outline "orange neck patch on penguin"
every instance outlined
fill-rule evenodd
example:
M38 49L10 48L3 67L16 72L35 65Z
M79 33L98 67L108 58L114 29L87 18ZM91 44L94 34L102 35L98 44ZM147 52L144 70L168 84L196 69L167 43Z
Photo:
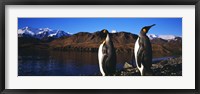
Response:
M143 29L143 32L146 33L146 29Z
M103 33L107 33L106 30L103 30Z

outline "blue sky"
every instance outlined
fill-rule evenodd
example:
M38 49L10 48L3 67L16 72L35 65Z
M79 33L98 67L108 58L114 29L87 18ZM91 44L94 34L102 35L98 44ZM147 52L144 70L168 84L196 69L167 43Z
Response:
M99 31L103 29L107 29L110 33L113 30L130 32L136 34L138 34L142 27L154 24L156 24L156 26L152 27L149 31L148 33L150 34L163 35L171 35L182 36L182 18L18 18L18 29L28 26L34 28L47 28L63 30L63 31L72 33L74 34L80 32L94 32Z

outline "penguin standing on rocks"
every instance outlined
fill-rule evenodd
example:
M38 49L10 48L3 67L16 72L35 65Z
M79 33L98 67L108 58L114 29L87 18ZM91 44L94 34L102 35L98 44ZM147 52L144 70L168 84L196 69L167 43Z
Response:
M114 46L112 40L111 41L109 33L105 28L102 32L104 33L102 34L106 34L106 38L99 47L98 54L99 65L100 71L103 77L104 76L111 76L115 75L116 69L116 54Z
M151 69L152 63L152 48L151 43L147 35L146 35L151 27L155 26L155 24L154 24L150 26L146 26L142 28L139 35L137 40L136 40L134 52L135 52L135 57L136 65L140 72L141 76L150 75L148 76L153 75L153 73Z

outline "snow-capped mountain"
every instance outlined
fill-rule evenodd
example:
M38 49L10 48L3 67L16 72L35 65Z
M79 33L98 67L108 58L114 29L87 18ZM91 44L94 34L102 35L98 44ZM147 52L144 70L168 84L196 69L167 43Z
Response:
M71 35L61 30L53 30L49 28L37 28L25 27L21 29L18 29L18 36L21 37L33 37L38 39L49 38L47 37L55 38L59 38L65 36L69 36Z
M117 31L116 30L112 30L111 33L117 33Z
M150 38L148 39L150 39L153 40L151 39L158 38L158 36L153 34L146 35Z
M149 34L150 35L146 35L150 38L150 40L157 38L160 38L164 40L175 40L179 37L178 36L172 35L161 35Z
M18 34L24 34L32 36L34 36L37 31L38 33L38 30L34 28L26 27L25 27L21 29L18 29Z

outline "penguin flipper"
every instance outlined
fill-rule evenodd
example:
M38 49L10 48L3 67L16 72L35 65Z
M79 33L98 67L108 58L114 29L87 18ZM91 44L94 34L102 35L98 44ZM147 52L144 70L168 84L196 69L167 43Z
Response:
M105 75L104 67L105 57L106 59L105 54L106 56L105 51L105 47L104 49L105 43L103 42L99 47L98 55L99 63L99 68L102 75L102 76L106 76Z
M140 47L137 53L137 62L139 67L141 67L141 62L142 64L143 58L144 56L142 47Z
M104 44L102 48L103 57L102 62L102 68L106 76L107 74L107 66L106 68L107 64L106 66L107 62L107 57L108 59L107 50L107 46Z

